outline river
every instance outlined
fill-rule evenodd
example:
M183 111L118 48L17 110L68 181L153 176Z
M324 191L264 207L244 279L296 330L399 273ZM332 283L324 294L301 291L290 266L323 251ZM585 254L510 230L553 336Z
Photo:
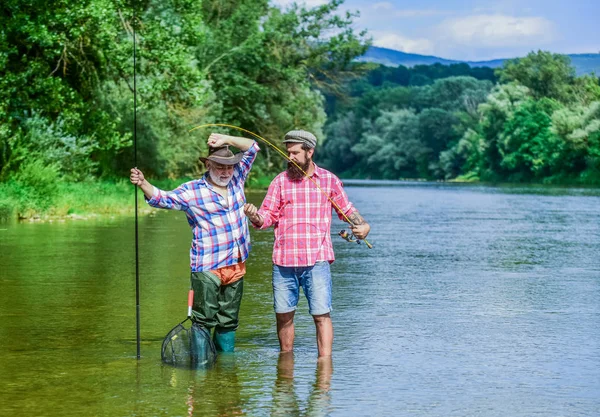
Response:
M134 229L133 218L120 217L47 223L0 223L0 416L425 416L600 416L600 190L551 187L501 187L435 183L354 181L345 185L350 198L372 226L371 249L333 237L337 260L332 266L335 340L332 361L318 361L313 323L303 296L296 317L296 354L279 357L270 284L272 231L252 231L253 247L248 266L235 354L221 354L213 369L190 371L161 365L160 342L171 327L185 318L189 276L188 255L190 232L183 214L163 211L139 217L142 359L136 361ZM264 193L249 193L248 200L258 205ZM336 234L345 225L336 219L331 233Z

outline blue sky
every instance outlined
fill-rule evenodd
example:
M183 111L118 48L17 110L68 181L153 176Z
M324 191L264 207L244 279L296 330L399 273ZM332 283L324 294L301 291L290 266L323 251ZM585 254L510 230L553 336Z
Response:
M573 0L569 1L549 0L501 0L495 1L419 0L372 0L346 0L341 10L359 11L361 15L355 22L356 29L367 29L373 40L374 45L408 52L461 60L483 60L524 56L530 51L540 49L558 53L600 53L600 0ZM323 4L326 0L305 0L308 6ZM274 3L285 6L293 0L274 0Z

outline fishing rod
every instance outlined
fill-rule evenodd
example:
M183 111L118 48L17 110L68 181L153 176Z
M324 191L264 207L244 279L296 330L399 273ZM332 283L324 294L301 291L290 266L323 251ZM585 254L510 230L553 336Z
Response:
M240 127L226 124L214 123L209 124L205 124L197 126L189 130L189 132L206 127L225 127L239 130L250 134L266 143L274 149L287 160L295 165L327 198L350 225L355 226L351 219L342 211L338 204L333 201L329 196L318 184L313 178L308 176L308 173L303 170L297 163L287 156L287 154L271 142L255 133ZM356 241L359 245L361 241L352 234L343 230L338 233L343 239L349 242L353 242ZM368 248L372 249L373 247L366 239L362 239Z
M138 187L134 185L135 201L135 281L136 303L136 354L137 360L140 360L141 354L140 347L141 343L140 330L140 293L139 270L139 243L138 220ZM137 23L134 2L133 9L132 31L133 37L133 81L134 103L133 126L134 161L134 165L137 169L137 87L136 83L137 75L137 64L136 31Z

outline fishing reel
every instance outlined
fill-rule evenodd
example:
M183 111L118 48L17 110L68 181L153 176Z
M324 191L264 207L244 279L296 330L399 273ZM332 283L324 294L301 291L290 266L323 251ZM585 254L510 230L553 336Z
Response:
M356 238L353 233L349 233L345 230L341 230L338 235L348 242L355 242L360 245L361 241L361 240ZM372 249L372 245L365 239L364 241L367 247L371 249Z

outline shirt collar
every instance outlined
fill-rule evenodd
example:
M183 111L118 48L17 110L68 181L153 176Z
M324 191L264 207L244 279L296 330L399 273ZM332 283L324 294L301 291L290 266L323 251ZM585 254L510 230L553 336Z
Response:
M317 177L321 177L323 174L323 169L317 166L317 165L313 160L314 169L313 176Z
M199 184L207 186L212 188L212 184L208 181L208 175L209 175L208 171L204 173L201 178L198 179Z

